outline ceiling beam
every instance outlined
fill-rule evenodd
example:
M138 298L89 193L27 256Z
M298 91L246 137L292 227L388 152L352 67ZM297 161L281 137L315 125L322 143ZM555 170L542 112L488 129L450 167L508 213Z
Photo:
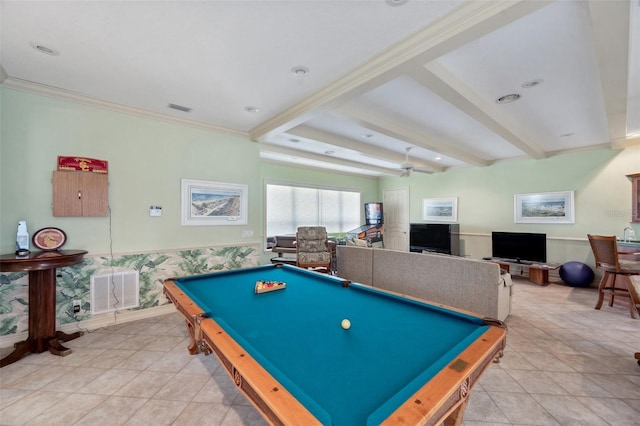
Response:
M451 73L442 65L433 62L425 66L412 70L409 74L413 79L482 125L495 133L503 139L529 156L535 159L545 158L545 151L538 145L531 141L525 141L517 136L496 118L488 113L494 108L487 104L465 84Z
M456 148L452 145L438 140L438 138L432 135L426 129L419 129L414 125L371 111L367 111L350 103L340 108L337 112L343 114L356 121L362 126L374 132L382 134L388 137L403 141L411 145L421 147L475 166L486 166L490 163L483 159Z
M590 0L588 3L595 50L604 100L604 105L608 120L610 144L615 148L617 141L624 140L627 132L628 61L630 33L630 0L604 2L599 0Z
M365 156L382 160L394 162L401 164L405 163L406 159L406 154L385 149L363 142L357 141L317 129L304 125L294 127L286 133L299 138L308 139L333 145L351 150L356 151ZM444 172L444 167L429 162L413 161L417 159L412 158L412 162L416 168L425 168L435 172Z
M427 63L471 41L496 30L549 4L551 1L510 0L497 2L467 1L451 13L440 19L378 55L362 66L348 73L334 82L288 109L258 125L249 132L250 138L255 141L263 141L272 136L286 131L323 112L333 109L402 74L410 68Z
M268 153L268 152L316 161L321 162L359 169L367 170L379 173L391 175L398 175L401 171L398 169L390 169L379 167L369 165L353 161L346 160L325 155L312 153L305 151L268 144L260 144L260 152Z

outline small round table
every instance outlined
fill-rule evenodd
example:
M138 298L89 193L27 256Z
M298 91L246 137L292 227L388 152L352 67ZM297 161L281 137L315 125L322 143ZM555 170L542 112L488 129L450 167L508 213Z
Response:
M32 252L25 256L18 256L14 254L8 254L0 255L0 272L14 272L29 271L29 310L28 339L15 344L13 352L0 360L0 368L18 360L27 353L40 353L48 349L54 355L65 356L73 352L62 345L60 341L66 342L84 334L80 331L70 334L55 330L56 320L56 268L74 265L81 263L87 251L81 250L59 250L55 251L40 251Z

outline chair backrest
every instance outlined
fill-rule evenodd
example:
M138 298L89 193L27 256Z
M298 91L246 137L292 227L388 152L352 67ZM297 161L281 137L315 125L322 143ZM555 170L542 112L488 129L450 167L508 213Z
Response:
M305 226L297 228L297 235L296 244L298 252L316 253L329 251L327 244L327 235L326 228L322 226Z
M587 234L596 263L596 267L600 267L604 265L618 269L619 267L619 262L618 258L616 236L607 236L593 235Z

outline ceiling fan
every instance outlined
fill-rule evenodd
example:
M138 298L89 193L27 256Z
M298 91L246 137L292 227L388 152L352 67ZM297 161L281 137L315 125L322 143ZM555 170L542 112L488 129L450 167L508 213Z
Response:
M406 147L406 158L405 162L401 166L401 170L400 177L406 177L410 176L411 172L416 171L414 172L429 174L433 173L433 171L425 168L418 168L414 167L414 165L409 162L409 152L413 147Z

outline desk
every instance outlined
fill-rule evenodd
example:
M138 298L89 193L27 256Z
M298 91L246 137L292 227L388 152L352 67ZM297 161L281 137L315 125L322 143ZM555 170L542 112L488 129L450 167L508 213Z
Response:
M317 273L286 265L268 265L258 267L164 281L164 292L185 318L191 339L190 353L214 351L239 388L272 424L306 425L319 424L355 425L374 424L437 424L445 419L461 421L470 390L494 359L501 355L506 342L506 329L467 314L349 282L336 277ZM256 295L253 287L257 280L286 282L286 288ZM351 329L345 330L340 326L343 318L351 320Z
M491 258L489 261L499 264L501 268L510 273L510 266L517 267L527 268L529 275L528 277L529 281L539 285L544 285L549 283L548 274L550 270L555 270L559 268L560 264L524 263L510 262L504 259Z
M13 352L0 360L0 368L16 361L29 352L38 353L48 350L53 354L63 356L70 354L71 350L63 346L59 341L67 341L78 337L84 333L78 332L70 334L55 330L56 320L56 268L74 265L81 263L87 251L79 250L61 250L55 251L32 252L27 256L19 257L14 254L0 255L0 272L14 272L29 271L29 287L28 294L29 302L28 339L16 344Z

